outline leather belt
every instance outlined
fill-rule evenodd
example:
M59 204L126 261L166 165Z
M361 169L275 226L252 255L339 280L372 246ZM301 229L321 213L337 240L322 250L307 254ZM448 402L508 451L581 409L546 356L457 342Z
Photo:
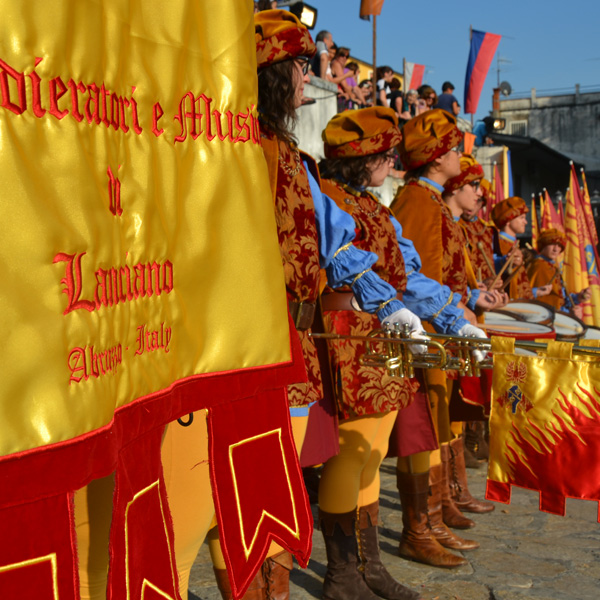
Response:
M352 301L355 295L351 292L334 292L321 295L321 303L323 311L355 311L360 310L357 303L353 305Z
M297 302L292 300L288 300L288 304L290 315L297 330L302 331L309 329L312 325L314 318L316 306L316 303L304 302L306 301Z
M331 293L323 294L321 297L321 303L323 311L339 311L343 310L354 311L361 311L353 293L351 292L333 292ZM398 292L397 298L402 301L402 292Z

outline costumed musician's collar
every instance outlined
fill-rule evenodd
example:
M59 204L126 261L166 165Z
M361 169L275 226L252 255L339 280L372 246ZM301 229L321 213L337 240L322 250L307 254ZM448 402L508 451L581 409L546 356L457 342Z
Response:
M500 231L499 233L499 237L506 240L514 243L517 239L516 237L509 234L503 231Z
M455 222L459 222L461 220L461 216L453 216Z
M342 179L338 177L334 177L333 180L336 183L346 191L354 196L359 197L365 194L366 190L366 186L361 186L355 187L346 182Z
M539 254L539 258L540 257L546 261L550 264L554 266L556 266L555 263L555 261L546 256L542 254Z
M417 183L427 188L432 188L440 195L444 192L444 187L432 180L428 178L424 177L420 177Z

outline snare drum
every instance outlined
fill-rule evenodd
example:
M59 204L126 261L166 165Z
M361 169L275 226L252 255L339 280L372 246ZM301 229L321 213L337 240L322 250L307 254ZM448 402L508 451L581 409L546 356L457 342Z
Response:
M600 328L589 326L588 326L586 330L581 339L587 339L600 340Z
M486 332L489 336L495 335L505 337L512 337L517 340L532 341L539 339L555 339L555 333L554 329L548 326L537 323L531 323L523 321L513 320L501 320L494 323L488 323L486 318L485 328Z
M556 339L560 341L577 342L585 334L587 327L581 320L571 315L558 311L555 314L554 327L556 334Z
M509 302L501 311L512 313L519 316L527 322L538 323L552 327L554 320L554 311L552 307L542 302L534 300L519 300L521 301Z

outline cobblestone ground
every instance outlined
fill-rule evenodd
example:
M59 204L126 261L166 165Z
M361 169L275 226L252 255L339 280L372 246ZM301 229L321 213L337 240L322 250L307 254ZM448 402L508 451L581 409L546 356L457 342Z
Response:
M380 541L383 562L395 578L421 593L425 600L596 600L600 597L600 525L597 521L598 507L596 502L568 499L566 517L549 515L538 510L539 497L537 493L514 488L511 505L496 504L494 513L483 515L471 515L478 525L465 535L480 542L482 548L463 554L470 560L470 565L454 570L437 569L404 560L397 556L401 527L401 510L395 486L395 461L387 459L380 470L382 479ZM326 562L324 547L320 532L314 531L312 558L306 570L295 568L292 574L290 600L307 600L321 597L321 588ZM207 548L203 546L192 571L189 600L217 600L221 598L215 584ZM468 471L471 492L478 497L484 497L485 468Z

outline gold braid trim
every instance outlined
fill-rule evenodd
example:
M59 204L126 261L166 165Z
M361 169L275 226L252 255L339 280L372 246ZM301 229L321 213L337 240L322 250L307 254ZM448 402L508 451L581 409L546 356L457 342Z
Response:
M432 320L438 317L445 308L451 304L453 297L454 293L453 295L452 291L447 301L444 305L444 306L439 309L433 316L432 314L431 320Z
M352 242L350 242L340 247L334 254L333 258L336 258L337 256L340 252L348 250L352 245Z
M397 298L395 297L393 297L380 304L376 312L380 311L382 309L388 304L395 299Z
M352 283L353 286L361 277L362 277L368 272L372 270L369 268L370 269L366 269L357 275L354 279Z

